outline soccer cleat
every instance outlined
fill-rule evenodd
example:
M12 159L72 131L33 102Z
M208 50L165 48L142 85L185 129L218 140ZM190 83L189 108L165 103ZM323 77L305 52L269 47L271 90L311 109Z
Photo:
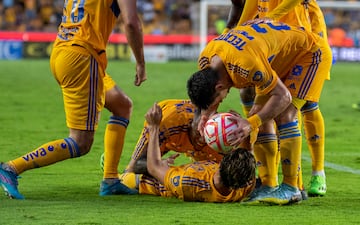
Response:
M294 203L299 202L302 200L302 195L298 188L289 185L284 183L282 183L276 190L264 196L263 195L261 199L258 200L262 203L267 203L273 205L285 205Z
M254 189L254 191L250 194L248 198L243 201L242 204L248 205L252 205L259 204L260 202L259 200L263 198L263 196L265 196L274 191L278 187L272 187L265 185L263 185L258 188Z
M4 189L5 195L12 199L24 199L24 198L19 192L17 188L18 185L17 176L16 174L10 171L3 169L3 163L0 163L0 184L3 189Z
M102 182L101 182L99 195L101 196L114 195L121 195L119 194L128 195L133 195L138 194L138 191L136 189L132 189L121 183L120 180L116 179L114 180L116 181L110 184L103 180Z
M310 182L310 186L308 192L308 194L310 197L323 196L326 194L327 187L326 185L326 181L325 177L317 175L316 176L312 176Z

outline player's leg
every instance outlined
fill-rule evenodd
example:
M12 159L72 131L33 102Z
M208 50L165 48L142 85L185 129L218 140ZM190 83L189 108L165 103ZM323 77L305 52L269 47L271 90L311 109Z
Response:
M277 156L278 150L278 140L275 129L273 120L263 124L259 129L259 132L256 141L254 145L254 153L256 161L257 167L258 175L261 181L261 186L252 192L248 199L246 200L246 204L254 204L258 203L262 196L266 195L271 192L274 191L278 184L278 160ZM258 112L268 99L266 96L257 96L255 100L255 104L252 113Z
M297 107L293 103L282 113L276 118L276 122L279 134L279 145L283 178L282 182L276 190L264 196L260 200L261 202L265 202L273 204L277 204L281 205L301 201L302 199L301 193L298 188L298 170L300 165L301 157L301 152L302 142L301 133L299 128L297 119L298 111Z
M132 101L115 83L110 76L106 74L104 80L106 92L105 93L105 108L109 110L112 113L106 126L104 140L104 155L103 178L100 189L100 196L119 194L136 194L137 192L128 188L122 184L120 182L118 174L118 166L123 149L126 131L132 111Z
M54 49L52 53L51 61L51 69L62 90L63 95L67 126L70 128L70 133L68 138L60 139L46 143L32 151L22 156L1 165L0 172L0 179L1 185L10 197L22 199L24 197L17 191L17 175L31 169L38 168L53 164L70 158L79 157L89 152L93 141L94 134L97 124L98 114L102 107L101 100L102 82L95 81L99 75L97 72L92 73L90 69L90 65L97 67L96 61L85 51L81 49L78 52L70 47L60 49ZM91 96L94 97L100 101L88 101ZM86 57L90 60L81 60ZM93 110L89 115L89 109ZM95 87L90 90L90 86Z
M321 196L325 195L326 191L326 183L324 166L325 144L325 129L324 120L321 112L319 108L318 103L314 102L307 102L301 109L303 120L305 135L312 161L312 175L308 192L310 196L315 196L319 195Z

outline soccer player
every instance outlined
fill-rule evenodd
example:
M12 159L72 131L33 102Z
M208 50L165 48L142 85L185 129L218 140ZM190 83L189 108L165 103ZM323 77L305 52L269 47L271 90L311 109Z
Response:
M199 112L190 100L182 99L167 99L158 103L162 110L162 119L160 125L160 133L159 138L161 155L164 155L171 151L184 154L193 161L210 160L219 163L223 156L206 144L204 139L197 130L197 126L199 119ZM145 120L143 129L140 135L132 155L131 159L124 172L118 176L123 180L132 180L137 176L133 174L148 174L146 163L146 158L149 139L149 130L147 122ZM106 157L102 156L100 162L102 169ZM126 186L135 187L129 184ZM131 183L135 184L134 180Z
M145 116L148 127L148 133L149 135L147 153L147 167L149 174L154 178L142 178L140 182L139 191L140 194L152 194L169 197L172 196L187 201L212 202L238 202L248 196L255 186L255 159L251 152L245 149L238 148L226 154L219 164L213 161L200 161L179 166L170 166L168 162L172 163L176 156L169 159L163 160L160 148L161 143L159 137L161 128L162 110L160 106L155 103L148 111Z
M70 0L65 2L62 19L51 55L50 62L52 72L62 90L67 124L69 131L69 137L56 140L46 143L25 155L0 165L0 178L1 186L10 198L21 199L25 198L19 192L17 187L18 183L17 176L28 170L53 164L71 158L83 156L90 151L98 124L99 115L104 106L112 113L106 128L104 141L105 155L108 159L105 164L104 175L100 187L100 195L127 194L137 194L119 182L117 169L122 149L126 128L128 124L132 108L132 102L126 95L105 72L107 64L106 47L110 35L119 16L123 19L126 38L136 58L136 72L134 85L139 86L147 79L145 69L143 46L142 26L136 10L136 1L118 0L98 0L78 1Z
M311 30L323 38L319 43L322 47L322 54L329 55L322 60L332 60L330 47L327 41L326 26L322 12L316 1L305 1L301 0L293 1L284 0L274 1L244 1L239 1L233 0L233 6L237 1L238 7L245 7L237 24L242 24L248 20L253 19L257 16L261 19L267 18L284 22L290 25L301 26ZM306 138L312 158L312 175L308 192L310 196L324 195L326 192L326 187L324 167L324 148L325 142L324 121L317 102L309 101L301 108L302 118L298 117L300 123L303 119L305 134ZM254 102L254 87L245 87L240 90L240 95L243 105L243 110L247 116ZM264 185L274 186L276 180L277 170L267 171L266 164L259 163L265 171L266 176L260 171L260 177L269 176L272 182L265 181ZM268 145L278 145L273 141L266 140L262 143L258 142L255 151L256 156L261 154L265 155L270 152L261 149L268 149ZM318 66L323 67L318 70L327 73L327 79L330 79L330 63L323 63ZM235 16L230 14L227 27L231 28L236 25L236 20L239 16ZM276 161L276 155L272 153L266 157L268 162ZM303 189L302 172L299 170L299 176L298 187ZM286 67L281 61L276 64ZM296 146L301 149L301 144ZM325 67L329 67L327 70Z
M192 102L201 109L202 119L199 124L200 131L209 115L215 111L220 103L226 96L231 87L240 88L251 85L255 86L257 95L250 116L247 120L234 118L238 122L239 128L234 132L237 137L230 142L235 147L248 137L251 131L261 128L257 142L264 140L277 142L277 133L274 128L273 119L275 119L276 125L279 130L282 145L280 149L284 170L282 183L278 188L274 188L270 191L271 195L261 201L279 204L288 204L294 202L301 201L302 197L297 185L297 176L301 158L301 151L293 149L294 140L289 138L301 136L297 121L297 112L307 100L318 101L320 94L318 90L322 88L326 76L322 73L315 73L323 57L317 43L319 38L313 34L300 27L291 27L284 23L272 22L264 22L245 26L238 26L226 33L219 36L211 41L205 48L199 57L198 63L200 70L190 77L187 84L188 94ZM283 62L290 70L272 62ZM271 169L277 170L274 164Z
M206 144L204 139L197 130L197 126L199 118L199 113L194 104L192 104L190 100L178 99L169 99L159 102L158 104L162 110L162 119L160 125L159 146L161 151L161 155L164 155L170 151L174 151L179 153L183 153L193 161L210 160L219 163L223 156L211 148ZM133 172L139 174L146 174L146 160L149 138L149 125L145 119L143 131L140 135L134 150L130 161L126 169L127 172Z

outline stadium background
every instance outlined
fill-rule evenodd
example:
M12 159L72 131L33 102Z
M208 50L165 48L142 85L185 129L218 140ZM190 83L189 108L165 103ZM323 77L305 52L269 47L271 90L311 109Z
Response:
M147 61L164 62L174 60L195 60L199 52L200 10L200 0L138 0L138 11L143 21L146 48L145 52ZM58 24L60 23L63 5L63 0L1 0L0 5L0 59L47 58L51 50L52 42L55 38ZM329 42L333 49L334 55L337 61L360 61L360 15L359 8L326 8L323 11L328 28ZM110 41L107 51L108 59L131 60L131 52L126 44L126 40L123 34L121 20L119 20ZM209 5L208 10L208 30L209 39L223 30L228 14L228 7L215 5ZM359 3L360 1L346 1Z

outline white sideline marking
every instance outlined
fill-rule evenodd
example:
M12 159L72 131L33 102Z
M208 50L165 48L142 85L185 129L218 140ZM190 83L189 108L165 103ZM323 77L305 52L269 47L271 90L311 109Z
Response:
M335 170L340 171L351 173L358 175L360 175L360 170L358 170L348 167L332 163L328 162L325 161L325 167L327 167ZM311 158L307 156L302 156L302 158L303 160L311 162Z

